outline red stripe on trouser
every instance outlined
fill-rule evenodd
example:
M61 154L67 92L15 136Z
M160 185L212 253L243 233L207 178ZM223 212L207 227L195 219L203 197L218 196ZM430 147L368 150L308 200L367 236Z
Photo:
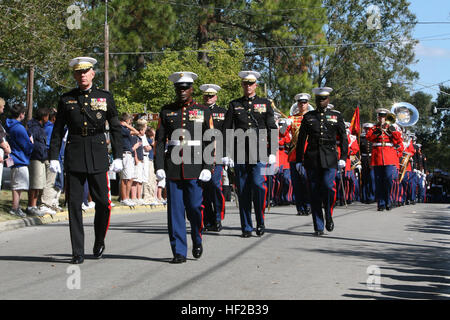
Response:
M108 173L107 171L106 173L107 184L108 192L108 209L109 213L107 227L106 226L105 237L109 228L111 215L111 200L110 183Z
M336 194L337 196L336 187L336 177L335 177L333 189L332 189L334 192L334 197L333 202L330 208L330 213L332 217L333 215L333 211L336 200Z
M266 201L267 197L268 189L266 185L267 181L267 176L265 175L264 174L264 178L265 182L264 180L265 183L263 183L263 188L264 186L265 192L264 199L262 207L262 217L264 221L265 219L265 213ZM267 169L267 164L266 166L266 171Z
M221 216L221 220L225 219L224 218L225 202L225 201L223 193L223 182L222 180L224 179L220 179L220 187L222 202ZM203 219L202 220L203 222Z
M199 233L201 240L202 238L202 231L204 227L203 220L204 216L203 212L204 208L205 208L203 204L201 206L201 223ZM202 199L201 203L203 203L203 196Z

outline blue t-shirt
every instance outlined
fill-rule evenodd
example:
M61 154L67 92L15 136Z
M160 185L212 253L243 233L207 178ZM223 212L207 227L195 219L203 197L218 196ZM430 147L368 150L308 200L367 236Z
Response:
M154 159L153 146L152 147L152 148L149 152L148 156L150 160L153 160ZM147 138L149 145L152 145L153 144L153 139L151 138Z
M121 126L122 133L123 147L123 152L127 152L125 151L131 152L133 144L132 143L132 137L128 128L124 126Z

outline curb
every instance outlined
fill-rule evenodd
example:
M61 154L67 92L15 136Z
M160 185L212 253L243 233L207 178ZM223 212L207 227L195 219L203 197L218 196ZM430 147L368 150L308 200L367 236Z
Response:
M68 211L66 210L55 214L52 216L48 214L42 217L30 217L22 218L0 222L0 232L13 230L25 227L41 225L59 222L68 220ZM129 214L138 213L153 212L157 212L161 211L166 208L164 205L148 206L136 206L133 210L129 207L125 206L119 206L117 205L111 209L111 214ZM92 217L96 214L94 209L90 209L83 212L83 217Z

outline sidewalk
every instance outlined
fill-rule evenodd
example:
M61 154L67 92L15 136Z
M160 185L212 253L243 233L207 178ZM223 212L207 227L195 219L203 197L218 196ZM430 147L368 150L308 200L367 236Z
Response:
M65 210L52 216L48 214L42 217L33 216L24 218L19 218L0 222L0 232L21 228L29 226L41 225L59 222L68 220L68 212L69 211ZM150 206L137 206L132 209L127 206L122 206L115 204L111 211L111 214L128 214L150 212L162 211L165 207L164 205ZM89 209L83 212L83 217L94 217L95 209Z

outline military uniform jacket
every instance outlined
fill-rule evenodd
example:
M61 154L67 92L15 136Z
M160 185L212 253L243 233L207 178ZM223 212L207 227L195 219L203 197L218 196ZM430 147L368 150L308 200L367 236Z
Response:
M190 179L198 179L200 173L204 168L212 171L214 162L206 162L203 156L204 149L207 147L211 148L211 140L203 141L203 136L206 130L214 128L210 109L198 104L195 101L191 100L183 105L177 102L163 106L160 112L159 121L155 139L155 170L164 169L166 173L166 177L171 180ZM167 153L165 149L167 143ZM188 148L190 152L186 151Z
M370 166L370 161L372 153L372 143L368 141L366 137L365 136L361 136L360 141L361 161L362 166L365 168L369 168Z
M86 91L82 91L78 88L62 95L59 101L56 118L52 134L49 153L50 160L58 160L62 139L64 135L64 129L67 125L68 131L64 161L65 170L72 172L99 173L109 171L109 162L106 138L106 130L105 125L108 120L112 150L114 159L118 159L122 158L122 141L121 130L115 103L112 95L107 91L93 87Z
M337 144L337 137L342 142L341 147L340 160L346 160L348 153L348 141L344 122L340 112L328 109L323 110L316 109L305 114L299 132L296 153L296 162L302 162L306 168L337 168L338 159ZM306 151L304 147L307 140L308 144L306 148Z
M236 130L241 128L245 133L249 130L255 130L257 135L256 154L250 154L249 141L247 137L244 145L237 145L238 140L235 136L234 143L234 154L232 157L235 163L239 163L240 159L237 154L245 149L245 163L254 163L267 159L260 159L260 148L262 148L262 154L267 153L267 156L273 154L275 156L279 145L272 146L276 149L272 150L271 141L278 141L278 131L271 132L278 129L274 119L274 112L271 106L271 102L267 99L255 96L251 98L244 97L234 100L229 103L229 107L225 116L224 126L224 130L232 129ZM226 156L232 156L231 146L227 144ZM260 137L258 130L267 130L265 137ZM230 140L227 136L226 141Z
M369 128L367 132L366 137L372 144L372 151L371 166L398 165L398 158L397 153L394 146L402 144L401 134L399 131L387 132L381 129L379 123L373 127Z
M214 129L217 129L222 135L222 152L221 157L225 156L226 150L225 132L224 127L225 115L227 111L228 110L215 104L209 107L213 121ZM216 145L216 148L221 147L218 145ZM217 148L216 151L217 153Z

